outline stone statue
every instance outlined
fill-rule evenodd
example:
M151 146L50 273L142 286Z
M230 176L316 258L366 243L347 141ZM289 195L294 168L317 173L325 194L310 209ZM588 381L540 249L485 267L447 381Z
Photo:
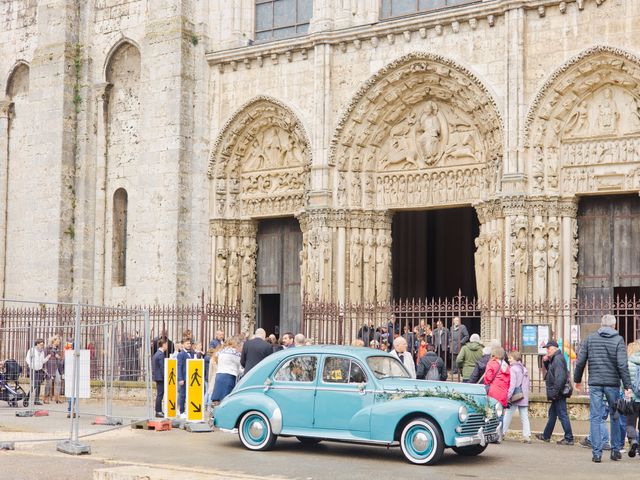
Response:
M307 286L305 282L307 281L307 252L304 246L299 252L300 271L301 293L302 297L306 294L307 290Z
M565 132L566 136L575 137L588 133L589 125L587 102L583 101L579 105L574 113L569 118L566 124Z
M488 288L489 284L488 271L488 254L486 238L482 235L481 235L475 239L476 251L474 255L475 259L475 266L476 282L478 298L480 301L484 302L488 300L489 289Z
M422 168L427 165L432 165L436 163L441 152L441 146L442 126L438 115L439 109L436 103L432 101L428 101L425 105L424 111L420 118L418 126L416 130L416 135L418 139L418 145L423 156Z
M215 281L216 283L216 303L220 305L225 305L227 297L227 263L226 252L220 251L217 256Z
M613 94L611 88L605 88L603 91L603 97L598 106L598 125L602 133L609 134L615 134L617 131L617 122L619 117L619 113L615 102L613 99Z
M539 302L544 300L546 296L546 285L547 261L546 242L541 232L539 231L534 242L533 262L534 276L533 285L534 301Z
M389 244L387 240L387 236L385 232L381 231L378 236L377 243L375 264L376 262L376 300L379 302L386 302L389 298L389 287L390 273L389 265L390 251Z
M325 227L322 236L322 253L321 251L323 265L322 270L322 288L321 292L324 297L328 297L330 295L332 282L332 241L330 229Z
M233 250L230 255L230 258L228 270L228 303L234 306L239 299L239 293L240 267L237 253Z
M375 302L375 262L376 260L375 255L376 251L374 235L370 229L368 229L365 234L365 243L363 249L363 302L368 303Z
M499 300L502 292L502 253L500 237L498 233L494 233L491 238L490 243L491 272L490 285L491 300L495 301Z
M515 298L517 302L522 303L526 302L527 298L528 259L528 250L526 234L526 229L520 228L518 232L517 237L514 243L513 261L514 265L514 280Z
M312 300L320 300L320 271L322 264L321 258L320 257L322 253L320 250L319 240L320 240L315 232L309 232L309 247L307 271L307 283L309 288L309 292L312 296Z
M363 250L359 230L354 228L351 236L350 253L349 257L350 261L350 271L349 275L350 285L349 289L351 302L358 303L362 302L362 260Z
M559 251L559 243L560 241L558 233L556 229L550 229L548 238L549 244L549 248L547 254L548 278L548 299L553 301L561 299L561 294L559 282L560 274Z

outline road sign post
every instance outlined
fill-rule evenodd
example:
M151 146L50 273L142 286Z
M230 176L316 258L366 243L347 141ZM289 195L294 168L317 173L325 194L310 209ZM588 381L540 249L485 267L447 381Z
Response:
M178 392L177 383L177 359L171 358L165 358L164 369L164 406L165 416L168 418L175 418L177 415L177 396Z
M186 392L187 422L204 422L204 359L187 359Z

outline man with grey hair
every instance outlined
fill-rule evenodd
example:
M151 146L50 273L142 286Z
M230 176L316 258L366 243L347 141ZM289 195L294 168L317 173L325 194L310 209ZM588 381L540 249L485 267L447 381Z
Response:
M295 347L300 347L305 345L305 341L306 339L304 335L305 334L299 333L295 335L294 339L294 343Z
M247 341L243 344L241 356L241 364L244 368L244 376L262 360L273 353L273 347L265 340L266 336L266 333L264 329L258 327L252 339Z
M614 315L607 314L602 317L601 326L595 333L591 334L581 346L576 364L574 375L575 390L580 391L583 372L587 364L589 373L588 380L590 395L590 428L592 448L592 462L601 463L602 449L601 421L605 412L605 399L611 407L615 406L618 399L620 384L624 384L625 398L631 398L631 380L628 367L626 346L623 339L615 328L616 324L616 319ZM624 442L612 411L610 415L611 428L611 460L617 461L622 458L620 451L623 446Z
M413 359L411 355L407 350L408 348L408 344L405 338L399 336L393 340L393 349L390 354L394 355L403 364L411 376L412 378L416 378L416 373L415 364Z

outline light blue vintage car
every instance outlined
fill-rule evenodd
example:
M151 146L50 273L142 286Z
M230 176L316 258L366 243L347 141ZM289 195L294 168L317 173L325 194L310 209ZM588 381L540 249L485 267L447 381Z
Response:
M404 367L393 355L367 348L332 346L311 346L288 349L269 356L247 374L214 411L214 426L224 431L237 432L243 445L250 450L267 450L273 445L277 437L295 436L303 443L316 443L322 440L373 444L384 446L399 446L408 461L417 464L434 464L442 457L444 449L450 447L460 455L469 456L481 454L489 443L501 441L498 426L503 406L487 397L483 385L413 380Z

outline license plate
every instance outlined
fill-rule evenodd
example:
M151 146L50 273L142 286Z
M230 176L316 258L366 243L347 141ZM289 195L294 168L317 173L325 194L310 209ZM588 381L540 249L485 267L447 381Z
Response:
M485 442L488 443L493 443L499 441L499 434L497 433L493 433L495 434L491 434L485 435Z

